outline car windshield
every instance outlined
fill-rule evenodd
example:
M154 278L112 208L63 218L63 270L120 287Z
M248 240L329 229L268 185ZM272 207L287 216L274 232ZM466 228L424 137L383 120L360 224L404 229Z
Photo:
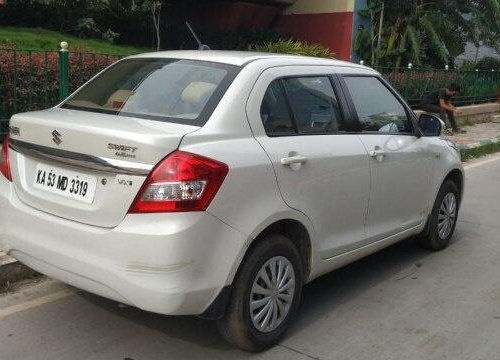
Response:
M238 68L230 65L208 62L187 60L138 58L122 60L103 72L83 87L63 103L62 107L71 109L174 122L200 126L206 122L235 76Z

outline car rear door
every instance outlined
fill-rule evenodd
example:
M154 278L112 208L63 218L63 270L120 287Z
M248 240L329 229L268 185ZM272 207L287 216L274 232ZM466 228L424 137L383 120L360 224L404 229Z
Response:
M371 189L367 221L368 241L375 241L414 228L426 220L427 208L431 192L435 154L428 143L418 135L412 113L397 94L383 79L373 74L352 74L340 76L354 116L359 120L359 136L370 155Z
M343 99L337 94L328 72L324 67L308 67L299 66L268 69L262 73L255 85L248 102L247 111L252 129L256 139L267 153L272 163L284 201L292 208L302 212L311 219L315 229L320 253L324 259L349 250L365 241L365 218L367 210L370 183L368 158L365 148L357 135L351 132L351 125L344 116L342 103Z

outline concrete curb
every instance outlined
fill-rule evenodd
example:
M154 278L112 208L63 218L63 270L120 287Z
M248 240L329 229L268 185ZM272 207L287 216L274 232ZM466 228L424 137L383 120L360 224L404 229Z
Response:
M498 139L488 139L482 140L478 142L472 143L465 145L459 145L460 150L461 149L468 150L480 147L485 145L494 144L500 142L500 138L496 138Z
M0 292L9 283L10 283L35 276L37 273L33 270L27 267L16 260L8 256L4 253L0 251Z
M500 103L496 102L487 103L465 106L461 106L457 107L462 111L462 114L456 116L456 121L459 126L471 125L475 125L480 123L491 122L495 122L500 121L498 115L500 112ZM417 117L421 114L426 112L419 109L415 109L414 111Z

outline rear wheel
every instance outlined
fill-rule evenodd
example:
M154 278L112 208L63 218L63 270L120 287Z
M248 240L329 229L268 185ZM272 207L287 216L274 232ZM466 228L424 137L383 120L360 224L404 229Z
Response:
M248 254L235 279L230 301L226 315L218 323L218 328L225 339L244 350L251 351L259 351L268 348L277 343L284 334L292 321L300 301L301 291L303 283L303 269L301 260L297 250L291 241L281 235L274 234L267 236Z
M454 232L457 220L460 195L460 191L454 182L450 181L446 181L442 186L439 192L434 205L433 210L430 216L428 226L424 235L420 239L420 245L427 249L435 251L441 250L447 247Z

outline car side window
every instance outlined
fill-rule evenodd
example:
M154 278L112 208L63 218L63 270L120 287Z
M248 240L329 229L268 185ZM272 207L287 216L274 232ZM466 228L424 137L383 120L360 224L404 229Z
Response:
M297 77L283 79L283 81L295 121L299 133L331 133L344 130L340 108L329 78L327 77Z
M412 133L412 126L405 109L401 103L387 87L376 77L358 76L346 76L344 79L351 97L359 119L362 131L395 134Z
M280 83L280 80L274 80L269 86L262 102L260 111L262 120L266 133L271 136L276 135L280 135L295 134L296 132L287 102L283 88Z
M327 134L345 130L340 107L329 78L325 77L298 77L279 79L272 82L267 89L260 109L261 117L266 133L270 136L297 134Z

